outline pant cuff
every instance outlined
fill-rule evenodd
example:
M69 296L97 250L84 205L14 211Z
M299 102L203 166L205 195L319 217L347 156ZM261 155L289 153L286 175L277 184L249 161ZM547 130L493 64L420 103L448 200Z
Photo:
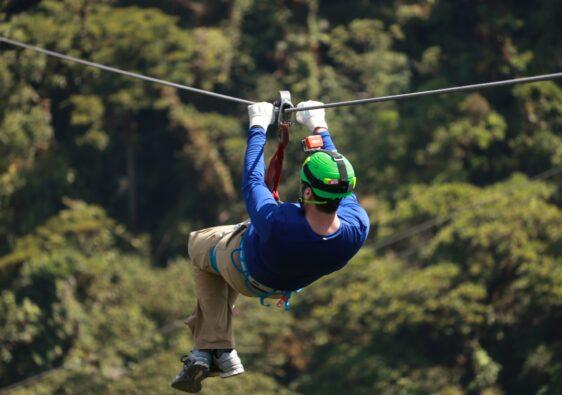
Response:
M226 341L222 342L212 342L200 341L195 343L195 348L202 350L215 349L231 349L235 348L235 346L234 342L230 342Z

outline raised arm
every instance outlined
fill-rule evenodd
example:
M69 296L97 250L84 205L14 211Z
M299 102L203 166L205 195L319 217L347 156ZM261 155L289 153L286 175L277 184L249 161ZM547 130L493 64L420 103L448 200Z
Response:
M333 141L329 132L326 128L317 128L314 132L314 134L317 134L321 136L323 140L323 149L327 150L336 151L337 151L336 147Z
M265 168L264 149L266 141L266 131L269 124L271 123L273 115L273 106L269 103L262 102L248 106L250 121L246 151L243 172L243 194L247 210L251 220L260 238L265 239L269 238L273 222L272 218L279 209L277 204L271 193L267 187L265 181Z
M313 110L305 110L297 112L296 118L298 122L306 127L310 132L321 136L323 140L323 149L333 151L337 151L336 147L328 130L328 126L325 117L325 109L315 109ZM352 195L343 199L340 204L340 209L346 208L345 212L350 212L359 216L358 221L365 222L365 215L354 193ZM297 108L302 107L308 107L322 105L323 103L316 101L307 101L298 103ZM368 217L367 219L367 227L368 225Z
M328 150L335 151L337 150L331 138L325 118L325 109L316 109L314 110L305 110L297 112L296 118L298 122L306 127L311 133L320 135L323 140L323 149ZM297 108L308 107L324 104L317 101L306 101L298 103Z

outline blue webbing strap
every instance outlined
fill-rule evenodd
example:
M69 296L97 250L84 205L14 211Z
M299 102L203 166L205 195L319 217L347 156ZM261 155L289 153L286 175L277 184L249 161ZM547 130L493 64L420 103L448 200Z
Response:
M245 266L245 259L243 250L244 244L244 240L243 236L240 242L240 246L236 249L232 251L230 256L232 265L234 266L236 270L242 274L244 278L244 283L247 290L255 295L260 298L260 304L267 307L271 306L265 302L265 299L275 294L282 294L284 303L285 311L290 311L290 305L289 301L292 291L285 291L273 290L269 292L262 292L252 287L248 277L250 276ZM240 268L236 263L234 258L235 253L239 253Z
M211 266L216 273L220 274L218 268L216 260L216 247L212 247L214 248L211 248L209 254Z
M265 303L265 298L273 295L276 291L266 292L261 292L257 295L257 290L251 286L249 279L249 273L245 268L243 263L244 261L243 244L243 240L241 240L240 246L236 249L232 251L230 255L231 263L236 270L243 275L244 279L244 284L247 290L260 298L260 304L264 306L271 306ZM238 266L234 257L237 252L239 255L240 266Z
M247 270L246 272L242 266L239 267L236 263L235 259L234 258L234 254L237 253L239 254L239 259L242 263L243 255L242 244L240 247L232 251L230 255L231 262L235 269L246 277Z
M249 281L249 274L244 263L245 260L243 250L243 238L241 239L240 246L232 251L230 255L231 263L238 272L241 273L244 279L244 285L249 292L260 298L260 304L269 308L270 304L265 303L265 299L275 294L282 294L283 296L280 302L283 300L285 311L290 311L290 304L289 300L293 291L283 291L275 290L268 292L262 292L254 288ZM220 274L216 259L217 251L216 253L216 247L211 248L209 252L210 262L212 267L215 272ZM238 266L234 257L237 252L239 255L240 266ZM295 292L299 292L303 289L300 289Z

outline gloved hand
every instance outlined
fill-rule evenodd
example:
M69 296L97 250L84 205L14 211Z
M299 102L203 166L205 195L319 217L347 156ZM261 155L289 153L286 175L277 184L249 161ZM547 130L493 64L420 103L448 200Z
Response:
M327 129L327 124L325 118L325 109L315 109L311 110L298 111L296 114L296 118L297 122L303 125L312 133L315 129L319 127ZM319 105L323 105L323 102L313 101L307 101L298 103L297 108L313 106Z
M249 123L249 127L256 126L261 126L266 132L268 125L272 124L274 119L273 106L271 103L264 102L260 102L248 106Z

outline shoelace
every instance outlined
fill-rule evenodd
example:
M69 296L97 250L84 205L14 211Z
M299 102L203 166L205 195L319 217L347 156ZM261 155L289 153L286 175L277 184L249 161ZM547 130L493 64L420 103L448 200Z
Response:
M193 351L189 354L185 354L179 359L182 363L186 364L190 361L193 363L204 360L207 364L211 365L212 361L212 355L203 351Z
M240 358L239 359L237 352L236 354L235 351L223 352L217 359L219 363L222 370L229 370L242 364L241 363Z

